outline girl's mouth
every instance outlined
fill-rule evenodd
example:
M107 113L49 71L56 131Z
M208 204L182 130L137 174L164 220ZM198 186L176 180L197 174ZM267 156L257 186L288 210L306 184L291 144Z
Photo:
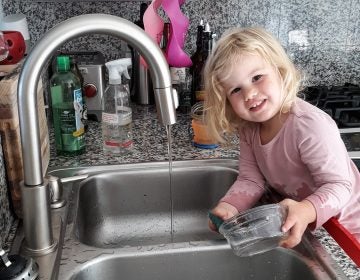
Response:
M255 102L252 104L251 105L249 108L250 111L255 112L261 110L261 109L264 105L266 101L266 99L262 99L264 100L259 100Z

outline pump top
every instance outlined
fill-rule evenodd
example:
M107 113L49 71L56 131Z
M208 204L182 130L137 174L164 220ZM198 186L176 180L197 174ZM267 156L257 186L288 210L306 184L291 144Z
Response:
M109 84L121 84L121 77L123 73L125 77L125 78L130 79L130 77L128 73L128 67L131 67L132 63L131 62L131 58L124 58L116 60L105 63L109 73Z

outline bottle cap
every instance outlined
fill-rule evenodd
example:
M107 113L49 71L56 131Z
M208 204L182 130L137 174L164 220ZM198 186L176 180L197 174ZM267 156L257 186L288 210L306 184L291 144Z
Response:
M57 67L58 71L63 72L69 71L70 69L70 61L69 56L58 56L57 59Z

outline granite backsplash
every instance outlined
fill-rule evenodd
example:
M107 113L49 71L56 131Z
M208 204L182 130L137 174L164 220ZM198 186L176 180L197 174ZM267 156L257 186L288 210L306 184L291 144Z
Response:
M329 85L341 84L348 82L359 84L360 56L360 0L256 0L252 1L242 0L225 0L221 1L213 0L187 0L182 7L182 11L190 18L190 24L185 46L188 53L193 53L195 48L196 26L201 18L210 23L212 29L220 36L227 28L235 26L263 26L278 37L297 65L307 76L308 84L317 85L322 84ZM140 1L85 1L63 0L1 0L3 9L2 14L6 15L20 12L26 15L32 44L36 42L44 33L56 24L70 17L87 13L103 13L116 15L132 21L139 19L139 11ZM119 58L119 52L124 50L119 39L103 35L94 35L92 36L83 36L64 45L64 49L81 50L95 50L102 51L108 60Z

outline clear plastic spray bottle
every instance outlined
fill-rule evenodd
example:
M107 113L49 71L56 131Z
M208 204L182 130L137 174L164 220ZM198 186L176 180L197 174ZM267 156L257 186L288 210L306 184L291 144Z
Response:
M108 62L105 64L108 70L109 76L109 84L106 89L104 94L102 108L102 126L103 148L106 153L125 154L130 152L133 145L132 126L132 110L130 106L130 94L128 84L122 84L122 74L125 78L130 79L127 68L131 66L131 58L124 58Z

